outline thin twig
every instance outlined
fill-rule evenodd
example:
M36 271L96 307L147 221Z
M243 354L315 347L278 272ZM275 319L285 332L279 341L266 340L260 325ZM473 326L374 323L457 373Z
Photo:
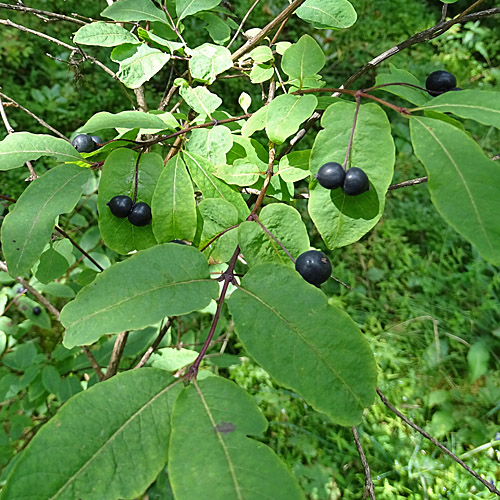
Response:
M44 15L51 18L70 22L82 25L88 24L85 22L65 15L33 8L27 7L23 5L15 5L0 3L0 8L11 10L15 10L30 13Z
M126 343L128 338L129 332L125 331L117 335L117 339L116 339L110 359L106 372L105 379L108 379L112 377L117 373Z
M353 434L357 450L361 460L364 472L365 478L365 486L363 494L363 499L368 497L372 500L375 500L375 496L374 485L371 475L370 468L363 450L361 442L357 428L353 425L351 429Z
M241 31L244 24L253 10L257 5L260 1L261 0L255 0L255 1L249 9L243 18L234 35L226 47L228 49L229 49L236 39Z
M220 232L211 239L200 249L200 252L202 252L208 248L211 244L226 233L233 229L237 228L241 224L236 224L227 228Z
M290 259L295 264L295 260L290 253L278 238L273 234L267 228L260 220L257 215L253 214L252 219L253 220L262 228L265 233L269 236L277 243Z
M449 456L486 487L490 492L494 493L498 496L500 496L500 491L493 485L479 475L459 458L424 430L410 420L393 406L383 394L377 386L376 391L384 405L389 409L409 426L418 432L423 436L430 441L442 451Z
M276 18L263 28L260 31L256 36L248 40L245 44L232 54L232 60L236 61L255 47L256 47L265 36L277 26L281 24L286 19L292 15L306 0L294 0L291 4L280 13Z
M161 329L157 337L154 341L152 345L148 348L140 360L134 368L137 369L143 367L147 362L153 353L157 348L170 328L175 317L170 317L165 324Z
M44 127L60 137L60 138L64 139L69 142L70 142L68 138L63 134L26 108L4 93L0 92L0 96L9 101L15 107L20 109L27 114L33 118Z
M94 258L77 243L61 228L59 226L55 226L55 231L59 232L62 236L68 239L75 248L79 251L101 271L105 270L104 269Z
M391 185L388 187L388 191L389 191L410 186L412 186L427 182L428 181L428 177L426 176L424 177L416 178Z
M103 381L106 377L104 373L102 372L101 368L90 350L87 346L82 346L82 349L85 354L89 360L90 363L92 368L93 368L97 375L99 379L99 381Z

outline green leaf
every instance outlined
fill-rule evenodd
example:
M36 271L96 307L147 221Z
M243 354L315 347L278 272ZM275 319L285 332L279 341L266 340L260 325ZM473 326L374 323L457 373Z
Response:
M101 16L122 22L134 21L158 21L163 23L167 23L167 18L165 13L156 7L151 0L122 0L112 4L101 12Z
M215 7L220 4L221 0L176 0L176 11L179 21L190 15L192 15L198 12L213 9L211 8Z
M137 252L134 256L113 265L98 275L94 281L79 292L76 299L66 305L61 312L61 322L66 328L64 344L67 348L94 343L102 335L143 328L158 322L166 316L185 314L206 307L218 294L219 288L217 283L209 279L208 263L202 254L194 247L172 243L167 243Z
M336 162L343 164L351 131L356 104L342 101L330 106L325 112L321 122L324 129L317 134L312 150L310 162L310 169L313 180L310 185L309 214L325 242L329 248L342 247L357 241L377 223L384 210L386 193L392 179L395 153L390 124L385 113L375 104L364 104L360 108L351 151L350 166L355 166L364 170L370 181L370 190L356 196L345 196L341 189L329 190L319 185L314 177L319 168L327 162Z
M429 95L423 91L409 86L391 85L392 86L382 87L380 90L396 95L418 106L425 104L429 99ZM413 75L406 70L400 69L391 64L390 65L390 73L379 73L376 77L376 85L379 85L400 82L409 83L417 86L421 86L419 80Z
M227 126L215 126L210 129L206 128L196 129L191 132L187 146L187 151L193 152L206 158L215 165L226 163L226 153L230 151L233 145L233 136Z
M118 218L113 215L106 204L116 195L129 195L133 200L135 183L135 171L138 154L128 149L121 148L113 151L107 158L103 166L97 201L99 216L99 229L106 245L111 249L119 253L124 254L136 249L144 249L156 244L156 240L153 234L152 226L148 225L140 227L132 225L127 218ZM160 155L152 152L141 156L138 173L138 180L137 201L146 202L151 206L154 191L158 180L163 168L163 161Z
M274 67L271 65L266 63L264 64L260 63L253 66L249 76L252 83L256 84L257 83L262 83L269 80L273 77L274 73Z
M195 236L197 221L196 205L193 186L185 165L180 154L176 154L165 166L158 180L152 199L152 220L154 236L159 243L167 242L176 239L192 241Z
M307 0L295 11L298 17L311 24L316 28L323 29L340 29L347 28L353 25L357 19L357 15L351 3L347 0Z
M170 417L173 405L180 388L178 382L164 371L151 368L143 368L120 374L72 397L48 423L39 430L10 472L0 498L4 500L11 500L29 497L33 500L73 500L80 498L87 500L114 500L137 497L143 493L163 468L167 458L170 433Z
M268 116L266 126L266 132L270 140L277 144L281 144L290 136L297 132L301 124L313 114L317 103L317 98L312 95L297 96L288 94L277 96L268 106Z
M191 500L197 498L206 498L209 491L211 500L260 500L264 499L283 500L306 500L296 479L272 450L262 443L247 436L261 437L267 427L267 422L250 396L233 382L217 377L210 377L186 388L178 397L172 413L172 431L169 450L169 475L176 500Z
M295 270L273 263L254 267L245 275L239 288L233 292L228 302L238 336L248 353L280 384L298 393L318 411L325 413L336 423L343 425L356 425L361 421L363 409L374 402L376 381L376 367L373 354L367 342L358 328L349 316L341 310L328 304L326 296L319 290L305 281ZM265 342L263 336L263 325L265 325Z
M199 354L197 351L181 348L182 349L172 348L163 348L155 351L150 357L149 364L153 367L171 372L176 371L185 366L194 362Z
M70 143L62 139L42 134L34 134L26 132L10 133L0 144L0 170L8 170L23 166L26 161L36 160L43 156L50 156L61 162L66 161L84 161L83 157L76 151Z
M15 277L20 275L26 271L38 260L50 238L55 226L55 220L58 215L72 211L80 198L85 184L92 175L90 170L73 165L60 165L49 170L40 177L32 182L21 195L11 211L5 218L2 227L1 239L3 252L11 275Z
M249 163L245 160L241 160L237 159L232 165L218 165L216 168L215 175L229 184L241 186L252 186L260 177L265 175L266 169L262 170L262 168L255 164Z
M274 59L273 53L270 47L266 46L259 46L252 50L248 55L255 63L262 63L270 61Z
M207 24L203 27L208 31L209 35L214 42L218 44L223 44L229 40L231 33L231 29L229 25L222 19L215 14L210 12L202 12L197 16Z
M164 65L169 61L170 55L163 52L155 48L151 48L145 44L136 45L127 43L114 48L110 56L112 60L120 65L120 69L117 75L121 82L129 88L137 88L150 79L161 70Z
M311 154L311 150L305 150L301 151L295 151L284 156L280 159L278 172L275 172L286 182L296 182L309 176L309 162Z
M189 67L191 75L193 78L204 82L211 85L215 80L217 76L233 66L233 62L231 58L231 53L227 48L208 43L206 43L191 51L191 57L189 61Z
M189 87L186 83L181 85L179 91L181 97L185 100L186 104L199 114L205 114L209 116L222 104L222 99L215 94L210 92L206 87L200 86L193 88Z
M205 246L212 238L226 229L238 223L238 213L236 209L232 204L225 200L220 198L208 198L199 203L198 208L203 220L203 226L200 245L200 248ZM235 229L227 232L210 245L204 252L207 257L211 257L215 262L225 262L229 260L233 254L237 246L238 242L237 231Z
M475 246L483 257L496 265L500 264L500 226L498 222L498 214L500 210L500 199L498 195L498 187L500 183L500 165L489 159L471 137L454 126L440 120L415 116L410 119L411 138L416 155L426 168L429 177L428 186L432 202L445 221Z
M254 113L244 124L241 130L242 137L250 137L254 133L265 128L268 120L268 112L269 106L265 105Z
M113 23L108 23L99 21L84 25L75 34L73 40L76 44L97 46L112 47L125 43L140 43L136 36L117 24Z
M249 210L241 194L219 179L214 175L216 170L213 164L201 156L185 151L183 155L190 172L191 176L205 198L221 198L229 202L235 206L238 211L240 220L245 220L249 213Z
M292 207L284 204L272 204L264 207L259 216L259 220L274 237L278 239L281 243L295 259L302 253L308 250L310 245L307 229L302 220L298 211ZM239 244L246 261L250 267L263 263L274 262L293 267L294 264L275 239L271 236L255 221L246 221L241 224L238 230Z
M59 373L55 367L51 365L43 367L42 374L42 383L49 393L53 394L57 394L59 390L61 379Z
M145 113L140 111L124 111L116 114L105 112L100 112L90 118L80 129L80 133L90 133L106 129L119 129L117 128L132 129L136 128L145 129L150 129L156 132L167 129L175 129L167 124L161 117L161 115ZM170 117L169 113L167 116Z
M495 127L500 129L500 92L480 90L463 90L459 91L447 92L434 98L425 105L417 109L440 111L441 112L449 112L462 118L471 119L483 124Z
M61 276L68 269L70 265L67 259L62 254L58 252L52 247L51 247L41 255L36 274L36 278L42 283L46 284Z
M148 31L140 27L139 27L137 31L139 37L143 40L150 42L153 46L155 45L165 49L167 49L173 56L173 52L177 51L183 55L184 55L184 49L185 45L183 43L170 40L166 39L155 34L151 31ZM172 34L177 37L175 34L172 29ZM165 24L160 26L165 27Z
M297 42L289 47L283 55L282 62L282 68L284 72L292 78L297 78L300 82L300 88L304 78L310 76L317 74L325 65L325 56L319 44L310 35L303 35Z
M468 364L470 377L473 383L480 377L484 375L488 372L488 366L490 355L489 349L487 344L483 341L478 341L471 345L467 355Z

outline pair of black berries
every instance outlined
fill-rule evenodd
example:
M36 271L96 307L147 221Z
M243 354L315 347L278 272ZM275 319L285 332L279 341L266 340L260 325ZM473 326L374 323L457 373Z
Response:
M134 203L130 197L125 195L116 195L107 204L113 215L119 218L123 218L128 217L129 222L135 226L147 226L151 221L152 215L150 206L144 202Z
M85 134L79 134L73 139L72 144L75 149L79 152L89 153L94 151L99 148L102 144L102 139L98 136L93 136Z
M446 71L442 70L438 70L433 72L427 77L425 85L427 90L430 95L434 97L446 92L451 91L458 91L462 89L456 87L457 83L456 77L452 74Z
M340 187L345 195L354 196L361 194L369 189L369 180L365 172L361 169L357 167L351 167L346 172L340 164L335 162L329 162L320 167L315 176L321 186L327 189L333 190Z

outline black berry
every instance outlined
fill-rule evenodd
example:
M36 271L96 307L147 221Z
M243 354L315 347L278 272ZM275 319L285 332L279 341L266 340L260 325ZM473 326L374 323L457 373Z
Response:
M436 96L441 94L450 90L455 90L457 83L456 79L454 75L446 71L442 70L439 70L432 73L427 77L426 82L426 88L428 92L431 96Z
M34 315L38 316L39 315L41 314L41 308L37 306L35 306L32 311Z
M110 200L107 204L109 207L113 215L119 218L123 218L127 217L130 213L132 209L133 205L132 199L128 196L124 195L117 195Z
M326 254L320 251L310 250L301 254L297 259L295 264L295 268L307 282L319 287L323 283L330 277L332 270L331 264Z
M361 169L357 167L351 167L346 173L344 183L342 187L343 192L347 195L351 196L355 196L361 194L369 189L369 180L365 172Z
M135 204L129 214L128 219L130 223L136 226L144 226L150 223L152 218L151 208L147 203L143 202L138 202L140 203Z
M183 245L187 245L185 241L177 239L174 239L169 242Z
M91 137L85 134L79 134L73 139L72 144L75 149L79 152L82 153L82 152L89 153L95 150L96 143L94 141Z
M321 186L327 189L335 189L340 187L343 185L345 176L346 174L343 168L339 163L333 162L329 162L320 167L318 171L315 176Z
M98 136L90 136L94 143L94 150L99 149L101 146L103 142L101 138Z

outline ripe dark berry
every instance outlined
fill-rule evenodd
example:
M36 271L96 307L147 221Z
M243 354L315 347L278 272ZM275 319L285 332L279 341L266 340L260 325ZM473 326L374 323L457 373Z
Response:
M428 92L431 96L436 96L448 91L456 88L457 83L456 79L454 75L446 71L442 70L437 70L439 71L435 71L428 76L426 80L426 88Z
M346 174L343 168L339 163L333 162L329 162L320 167L318 171L315 176L321 186L327 189L334 189L338 188L342 186L344 182L345 174Z
M144 226L150 223L152 218L151 208L147 203L143 202L138 202L140 203L135 204L129 214L128 219L130 223L136 226Z
M41 308L37 306L35 306L32 311L34 315L38 316L39 315L41 314Z
M310 250L301 254L297 259L295 264L295 268L306 281L318 287L330 277L332 270L331 264L326 254L320 251Z
M82 153L82 152L89 153L95 150L96 145L91 136L84 134L79 134L73 139L72 144L75 149L79 152Z
M99 149L101 146L103 142L101 138L98 136L90 136L94 143L94 150Z
M176 239L174 239L169 242L183 245L187 245L187 243L182 240Z
M369 180L365 172L361 169L357 167L351 167L346 173L344 183L342 187L343 192L347 195L351 196L355 196L361 194L369 189Z
M109 207L113 215L119 218L123 218L127 217L130 213L132 209L133 205L132 199L128 196L124 195L117 195L110 200L107 204Z

